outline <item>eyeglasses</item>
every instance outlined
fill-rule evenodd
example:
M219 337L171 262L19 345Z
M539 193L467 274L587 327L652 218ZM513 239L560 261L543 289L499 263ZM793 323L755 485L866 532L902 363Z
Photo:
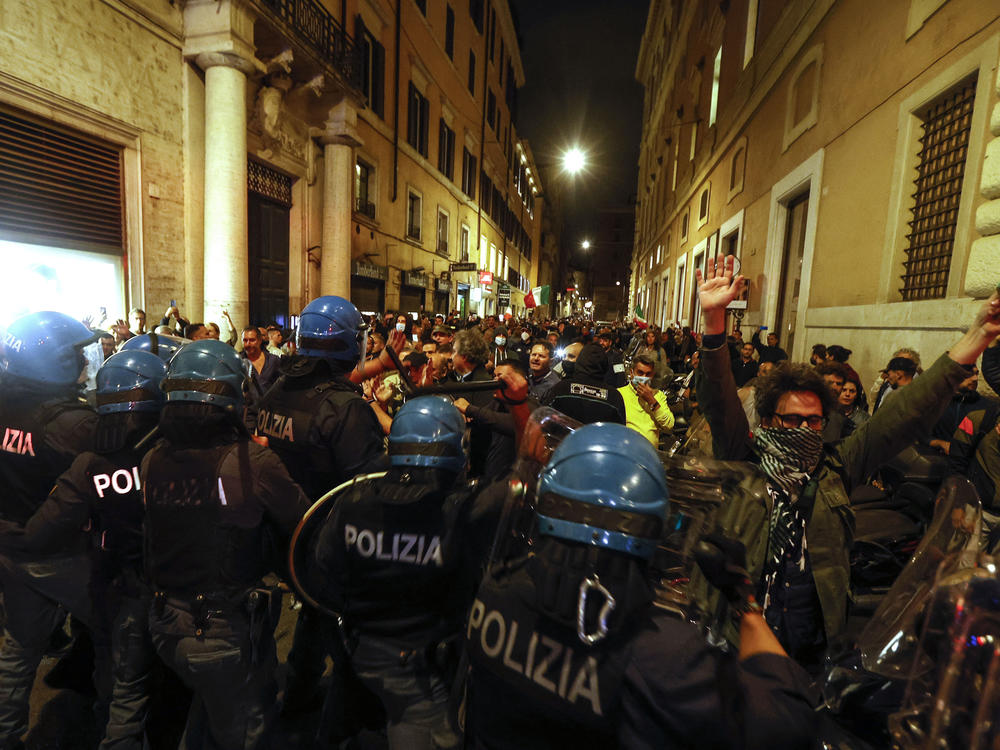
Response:
M781 426L792 429L801 427L804 422L810 428L818 431L824 429L828 421L825 417L818 415L784 414L774 413L774 418L780 422Z

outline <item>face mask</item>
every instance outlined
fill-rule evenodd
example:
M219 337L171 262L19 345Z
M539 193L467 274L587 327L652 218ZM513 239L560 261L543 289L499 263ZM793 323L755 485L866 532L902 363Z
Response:
M635 385L647 385L651 382L652 378L650 376L646 376L632 375L632 383Z
M771 427L760 427L754 433L754 446L759 457L761 467L771 480L795 500L800 490L819 463L822 453L823 445L821 432L803 425L797 428Z
M526 342L530 340L530 334L527 332L523 332L522 331L521 336L522 341Z
M500 336L496 336L495 339L496 345L501 347L505 345L506 343L506 337Z
M395 330L401 333L405 332L405 327L406 329L405 323L396 323L395 328Z

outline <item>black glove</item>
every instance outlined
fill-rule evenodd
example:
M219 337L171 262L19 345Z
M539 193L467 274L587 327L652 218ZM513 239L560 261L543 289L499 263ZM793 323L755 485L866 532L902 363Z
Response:
M697 545L694 552L695 559L707 580L723 594L733 609L741 614L748 612L760 613L761 609L755 599L755 587L746 568L746 550L741 542L728 538L716 531L702 539Z

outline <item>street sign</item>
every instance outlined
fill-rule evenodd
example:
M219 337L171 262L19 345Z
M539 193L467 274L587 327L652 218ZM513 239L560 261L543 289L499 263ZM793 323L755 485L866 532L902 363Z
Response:
M510 305L511 289L509 285L504 283L499 283L497 291L497 306L499 310L503 310Z
M479 283L484 286L492 285L493 281L493 273L489 271L479 271Z
M449 264L449 271L454 272L460 272L477 271L477 264L473 262L453 262Z

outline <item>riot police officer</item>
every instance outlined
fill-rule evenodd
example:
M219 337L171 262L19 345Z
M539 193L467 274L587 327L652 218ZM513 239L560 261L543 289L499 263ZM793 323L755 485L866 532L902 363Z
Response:
M234 749L264 747L277 696L273 608L281 600L277 592L262 587L261 578L269 572L283 572L288 539L307 507L307 499L273 451L251 441L242 423L244 374L237 354L227 345L209 338L188 344L171 359L162 388L167 397L158 429L164 438L144 458L140 473L146 504L145 548L147 573L154 593L149 626L157 654L195 693L185 732L187 745Z
M812 708L805 696L809 678L783 652L752 603L743 608L740 659L708 646L696 626L652 606L648 564L661 538L668 505L668 490L659 456L644 437L619 424L591 424L574 431L555 449L538 479L533 546L492 563L470 610L465 640L472 668L467 726L477 748L622 747L807 747L812 742Z
M79 398L88 366L95 366L104 360L95 334L77 321L62 313L46 311L28 315L13 322L3 334L0 384L0 518L23 525L41 505L58 478L80 452L91 449L97 421L96 413ZM86 623L91 618L87 590L88 569L81 533L56 556L29 554L0 558L0 586L3 590L7 615L5 636L0 652L0 747L20 747L20 736L28 729L29 696L36 671L51 633L65 618L61 606Z
M471 540L485 536L469 522L473 486L461 481L468 462L464 443L465 420L450 400L439 396L426 396L408 400L395 416L388 440L391 468L383 477L355 483L339 496L316 541L314 557L325 603L341 614L353 669L362 683L379 698L385 711L389 744L394 750L457 747L460 739L448 724L447 713L451 677L448 657L455 654L462 623L478 579L477 549Z
M169 362L170 358L184 345L190 342L186 339L168 334L158 334L152 332L137 335L130 338L121 345L120 351L147 351L157 356L165 363Z
M102 366L96 376L98 423L94 450L81 453L59 479L44 503L25 525L6 530L0 541L3 549L49 554L73 543L82 528L90 528L91 590L93 601L93 629L100 695L111 695L105 747L142 749L148 698L146 688L154 657L146 626L149 600L142 582L142 533L143 507L139 470L142 452L134 446L155 427L165 398L159 386L168 369L160 357L138 347L112 355Z
M384 468L384 433L373 411L361 395L361 391L348 377L364 360L368 329L354 304L338 296L323 296L312 301L302 311L296 337L297 355L281 357L281 380L257 407L256 432L281 459L290 474L312 501L359 473ZM304 605L297 622L293 645L288 657L288 677L284 699L286 715L311 709L318 703L318 684L324 669L323 626L316 612Z

